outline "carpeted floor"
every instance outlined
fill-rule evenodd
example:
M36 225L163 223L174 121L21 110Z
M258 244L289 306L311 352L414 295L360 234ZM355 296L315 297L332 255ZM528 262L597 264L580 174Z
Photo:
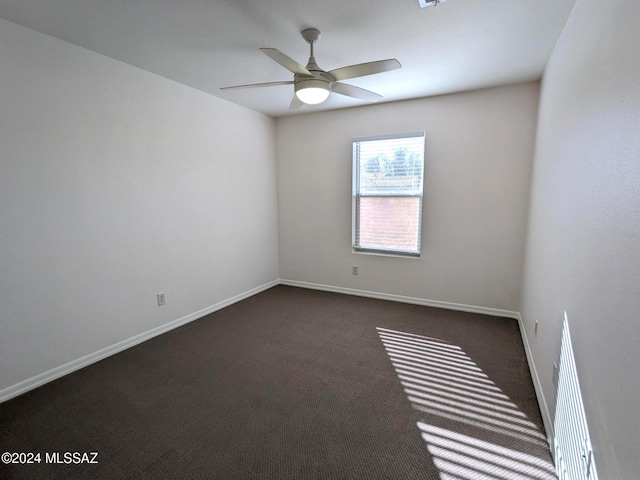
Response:
M0 452L40 452L40 463L0 465L0 479L370 479L551 479L555 477L518 327L514 320L283 286L278 286L55 381L0 405ZM92 459L90 452L97 452L96 463L75 463ZM90 455L66 455L67 451Z

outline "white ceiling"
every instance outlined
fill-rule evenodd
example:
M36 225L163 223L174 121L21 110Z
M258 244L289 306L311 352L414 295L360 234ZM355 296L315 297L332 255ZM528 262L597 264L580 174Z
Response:
M274 47L306 66L310 48L299 34L304 28L317 27L323 35L315 47L316 62L325 70L388 58L397 58L404 67L399 70L346 81L381 94L388 101L422 97L524 81L539 79L554 45L576 0L450 0L435 7L420 8L416 0L5 0L0 0L0 17L272 116L286 115L293 92L292 85L220 92L220 87L292 79L292 74L259 51L259 47ZM330 109L361 105L361 101L333 94L328 101L317 107L305 107L302 111Z

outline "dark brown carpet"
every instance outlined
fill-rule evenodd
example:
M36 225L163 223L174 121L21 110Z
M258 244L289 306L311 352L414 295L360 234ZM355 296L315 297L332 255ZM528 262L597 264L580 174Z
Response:
M539 412L516 320L445 310L283 286L278 286L109 358L0 405L0 451L41 453L40 463L26 465L0 464L1 479L348 479L554 479ZM66 452L98 452L97 464L51 463L53 452L64 462Z

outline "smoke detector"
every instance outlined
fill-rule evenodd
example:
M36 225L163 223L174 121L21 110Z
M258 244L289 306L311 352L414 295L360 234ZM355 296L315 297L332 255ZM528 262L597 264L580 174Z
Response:
M441 3L442 3L447 0L418 0L419 2L420 7L423 8L432 6L436 6Z

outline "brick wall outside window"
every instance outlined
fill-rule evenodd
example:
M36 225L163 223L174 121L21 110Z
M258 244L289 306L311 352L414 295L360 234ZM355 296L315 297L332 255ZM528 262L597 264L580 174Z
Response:
M360 235L360 247L365 248L418 250L420 197L360 197L359 223Z

